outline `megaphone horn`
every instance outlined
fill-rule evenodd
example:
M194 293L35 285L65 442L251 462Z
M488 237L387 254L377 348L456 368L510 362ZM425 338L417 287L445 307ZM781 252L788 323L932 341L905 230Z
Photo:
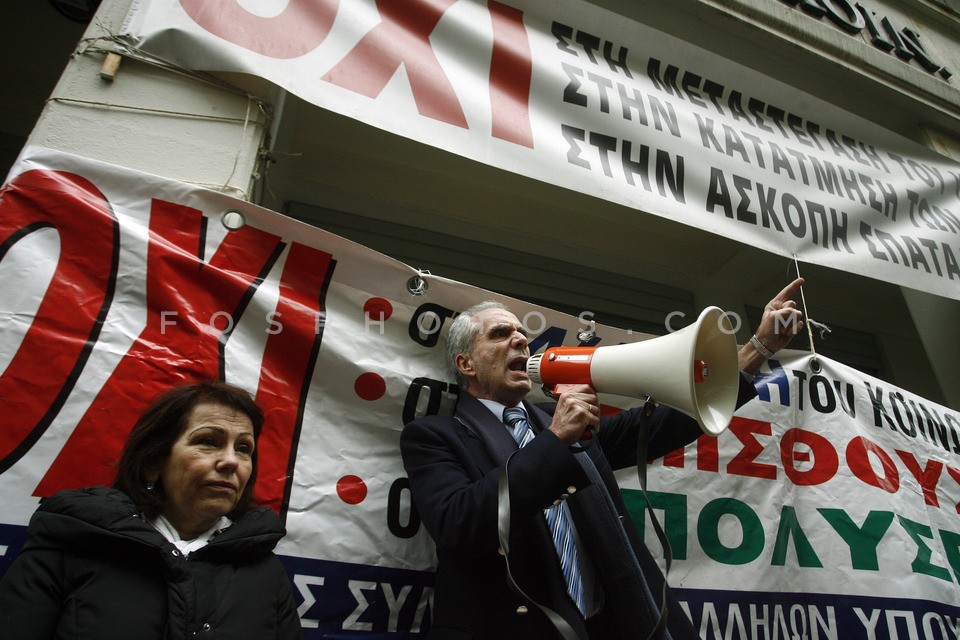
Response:
M668 335L636 343L594 347L553 347L530 357L527 362L527 372L533 382L549 387L564 384L589 384L596 392L638 398L649 397L655 401L672 407L694 418L705 433L715 436L726 430L735 411L739 385L739 372L736 340L729 320L720 308L713 306L703 310L694 324Z

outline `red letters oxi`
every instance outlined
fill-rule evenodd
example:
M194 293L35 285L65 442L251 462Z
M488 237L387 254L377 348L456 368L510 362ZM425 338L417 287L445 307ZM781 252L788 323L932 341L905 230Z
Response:
M157 393L179 382L224 377L224 347L258 287L287 247L278 237L249 225L228 233L208 263L203 258L205 219L199 210L155 199L151 205L145 299L146 325L97 394L36 489L35 495L47 497L59 489L111 483L121 447L134 421ZM90 182L72 174L33 170L18 177L7 187L0 202L0 259L18 239L39 227L55 227L60 233L61 251L57 269L37 313L16 354L0 378L0 401L8 418L0 436L1 473L28 452L62 408L93 348L117 284L118 230L108 202ZM306 396L321 341L318 323L334 263L328 253L295 243L291 245L280 281L280 298L273 318L280 328L270 332L266 342L256 397L268 416L258 450L258 500L282 513L286 506ZM123 297L137 299L135 292L127 290Z
M275 319L281 328L268 336L261 369L257 398L266 415L265 427L258 444L257 501L284 513L288 502L307 393L321 345L326 293L335 265L331 255L294 242L286 260L280 284L280 299L277 305Z
M322 78L327 81L369 97L376 97L403 63L419 111L422 115L454 125L466 128L467 123L454 90L434 53L429 37L442 15L457 0L412 1L408 0L376 0L382 21L365 34L358 44Z
M490 75L490 98L492 110L492 133L493 137L531 148L534 146L529 116L529 95L532 73L532 59L527 35L523 22L522 12L495 1L490 0L489 7L492 19L494 38Z
M376 0L381 21L364 34L342 59L335 61L321 79L369 98L377 98L390 80L403 65L418 112L423 116L462 128L469 128L459 97L436 55L430 36L443 16L458 0ZM336 0L293 0L276 16L264 17L251 13L235 0L180 0L183 9L199 26L214 35L252 52L274 59L290 59L304 56L319 47L329 35L339 11L347 11L353 8ZM489 96L493 137L532 149L533 143L529 112L529 96L532 74L532 57L522 12L499 2L491 0L488 5L491 21L492 44L489 79Z
M151 210L146 286L147 322L140 335L99 392L38 487L37 495L45 496L65 487L111 484L112 466L117 460L125 438L137 417L157 393L177 383L222 377L223 363L221 346L230 336L221 332L230 317L235 324L254 289L257 276L266 272L275 260L280 247L278 238L247 226L228 235L208 264L201 262L201 232L205 221L197 210L161 201L154 201Z
M215 35L254 52L273 58L288 59L299 57L315 49L326 39L337 13L339 0L290 0L284 10L274 17L260 17L246 10L235 0L181 0L181 4L186 13L203 28Z
M22 173L0 193L0 261L17 242L38 229L53 227L59 233L60 253L55 272L35 316L16 353L0 377L0 403L3 407L4 424L0 432L0 473L5 471L22 457L46 431L70 394L93 348L112 298L119 245L117 223L107 201L97 188L84 178L71 173L35 170Z

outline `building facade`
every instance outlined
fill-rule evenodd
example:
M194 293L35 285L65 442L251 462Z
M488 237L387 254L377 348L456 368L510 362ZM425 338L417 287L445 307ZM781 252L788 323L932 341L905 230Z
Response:
M831 329L813 335L813 347L820 353L954 409L960 407L960 295L942 296L886 280L801 261L566 185L445 150L428 139L418 140L316 105L264 77L223 70L208 74L151 56L111 55L122 41L131 0L105 0L87 25L58 23L57 38L81 37L73 43L60 42L59 74L33 122L26 113L12 123L7 146L39 145L225 192L354 240L422 270L571 313L589 312L597 322L659 335L666 332L672 312L690 316L714 303L744 319L738 338L745 341L765 302L799 271L807 279L803 300L809 316ZM805 113L805 102L824 103L956 162L960 155L960 5L950 0L898 2L879 0L677 0L668 3L601 0L583 5L695 46L697 50L788 86L781 101ZM580 32L606 42L602 27L579 26ZM811 339L802 335L793 346L811 349ZM10 73L31 65L25 56ZM387 86L402 93L402 80Z

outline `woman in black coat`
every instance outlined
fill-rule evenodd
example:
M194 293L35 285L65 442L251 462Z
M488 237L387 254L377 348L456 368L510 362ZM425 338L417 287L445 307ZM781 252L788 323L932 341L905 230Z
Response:
M222 382L207 382L174 388L152 404L135 425L124 448L114 486L62 491L45 500L31 519L26 544L0 583L0 640L46 640L64 638L170 640L180 639L291 640L303 638L289 579L273 549L286 532L279 518L267 507L252 507L256 467L255 445L264 421L262 412L247 391Z

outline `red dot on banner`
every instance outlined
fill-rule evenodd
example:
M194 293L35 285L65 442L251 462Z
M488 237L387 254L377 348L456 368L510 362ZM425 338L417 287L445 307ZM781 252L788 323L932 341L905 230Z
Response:
M364 312L370 320L379 322L387 320L391 317L393 310L391 303L386 299L378 297L374 297L366 301L364 305Z
M370 401L379 399L383 396L386 390L386 384L384 379L376 373L369 372L359 375L355 382L355 393L362 399Z
M339 479L336 486L337 493L341 500L348 504L356 505L362 502L367 496L367 487L362 479L354 475L346 475Z

